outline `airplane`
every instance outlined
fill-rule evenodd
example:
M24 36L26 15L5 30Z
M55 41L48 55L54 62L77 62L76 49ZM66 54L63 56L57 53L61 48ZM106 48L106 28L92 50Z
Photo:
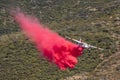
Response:
M105 50L104 49L91 45L84 42L83 43L80 37L80 40L78 40L71 38L67 36L65 37L70 40L71 40L79 45L80 48L80 46L86 49L90 49L93 48L101 50Z

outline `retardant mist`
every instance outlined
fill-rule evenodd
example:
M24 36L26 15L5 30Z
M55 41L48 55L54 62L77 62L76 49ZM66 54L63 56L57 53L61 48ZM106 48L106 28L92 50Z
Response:
M40 53L41 54L49 61L57 65L61 70L65 70L67 68L74 68L74 67L77 63L77 57L81 55L83 50L83 48L81 47L77 47L79 46L75 44L68 41L53 31L49 30L48 28L44 26L35 18L31 16L29 16L20 11L14 10L14 11L12 10L13 13L12 14L15 20L19 25L22 30L29 39L33 42Z

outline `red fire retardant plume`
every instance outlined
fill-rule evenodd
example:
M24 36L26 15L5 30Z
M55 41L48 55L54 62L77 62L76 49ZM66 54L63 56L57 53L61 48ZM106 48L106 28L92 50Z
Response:
M76 66L77 61L77 57L81 55L83 50L83 48L81 47L77 47L79 46L68 41L62 37L60 36L56 33L43 26L37 19L30 16L26 15L23 13L19 11L14 11L14 13L12 13L12 14L15 19L15 20L20 26L23 31L26 35L35 45L38 50L38 51L42 52L42 54L46 59L55 64L62 70L65 70L67 68L74 68L75 64Z

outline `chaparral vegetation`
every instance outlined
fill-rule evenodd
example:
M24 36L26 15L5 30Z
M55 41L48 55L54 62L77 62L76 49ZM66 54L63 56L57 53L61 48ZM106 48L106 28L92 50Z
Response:
M80 80L78 79L84 80L88 79L89 80L99 80L103 79L114 80L119 80L120 78L118 75L120 75L120 53L119 55L120 49L120 1L118 0L0 0L0 80L58 80L60 79L65 80L63 79L72 80ZM28 14L36 17L46 26L50 29L56 32L63 37L68 36L79 40L81 37L83 41L84 41L92 45L103 48L105 50L101 51L97 49L87 50L84 51L83 55L78 58L78 64L72 69L68 69L64 71L59 70L55 65L50 63L40 56L40 54L34 46L34 44L30 42L28 38L27 39L21 30L20 30L19 26L14 20L10 14L9 12L12 8L13 9L18 7L22 9L21 10ZM117 54L119 56L114 56ZM108 66L112 66L113 67L108 67ZM115 74L117 75L112 75ZM82 75L81 77L79 76Z

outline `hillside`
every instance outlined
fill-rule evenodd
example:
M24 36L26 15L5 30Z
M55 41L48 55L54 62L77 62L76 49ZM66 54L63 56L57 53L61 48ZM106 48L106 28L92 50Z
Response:
M102 61L96 68L94 68L96 69L91 72L83 72L72 76L68 77L65 79L60 79L63 80L119 80L120 78L119 74L120 76L120 52L118 52L112 55L108 58Z
M120 1L118 0L8 0L0 0L0 80L55 80L63 79L74 80L84 79L93 80L99 80L103 79L114 80L119 80L120 78L119 76L120 60L119 54L120 50ZM68 69L64 71L59 70L54 64L51 64L39 56L39 52L35 49L34 45L27 39L21 31L19 27L14 21L12 17L10 16L9 11L12 7L16 7L18 6L26 13L30 15L33 15L39 19L44 25L48 26L49 29L51 29L56 32L60 35L64 37L65 36L69 36L73 38L78 39L81 37L84 41L98 47L104 48L104 51L100 51L95 49L90 50L85 50L83 55L77 59L80 61L78 63L74 69Z

